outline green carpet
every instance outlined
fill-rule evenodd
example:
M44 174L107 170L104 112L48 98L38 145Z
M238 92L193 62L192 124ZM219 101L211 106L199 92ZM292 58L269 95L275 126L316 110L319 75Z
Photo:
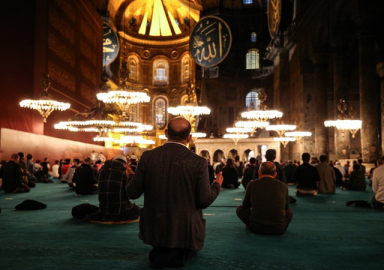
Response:
M373 194L369 186L366 192L343 191L338 188L336 195L320 195L310 198L295 197L297 202L291 205L294 212L293 220L285 234L280 236L256 235L249 232L237 218L235 212L244 195L244 188L233 190L223 190L213 205L204 211L207 222L205 247L194 257L190 259L184 269L343 269L384 269L384 211L344 205L349 200L370 200ZM69 191L67 185L59 183L56 179L54 184L38 184L30 193L18 194L6 194L0 191L0 206L2 210L0 217L0 270L37 269L149 269L148 254L151 248L138 240L138 223L119 225L110 225L83 223L71 217L71 208L82 203L98 204L97 195L75 196L73 191ZM15 206L26 199L32 199L47 204L47 209L31 211L16 211ZM294 187L289 187L290 194L294 195ZM143 197L136 201L142 207Z

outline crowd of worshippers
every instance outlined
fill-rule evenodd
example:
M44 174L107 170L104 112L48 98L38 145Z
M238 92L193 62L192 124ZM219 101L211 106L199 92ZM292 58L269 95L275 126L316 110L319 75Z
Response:
M205 158L195 154L186 147L191 139L191 124L180 116L169 121L165 134L168 140L165 144L152 150L144 151L137 164L136 156L127 157L119 155L110 160L100 159L100 155L91 155L82 161L77 159L58 162L58 180L68 184L78 195L98 194L99 206L82 204L72 208L72 216L87 222L126 223L140 221L139 239L153 247L148 257L152 268L183 267L186 259L192 256L203 247L205 236L205 222L202 211L213 203L222 190L238 188L242 184L245 189L245 195L241 205L237 207L236 214L250 232L262 234L284 234L293 218L293 212L289 205L293 201L288 192L288 185L296 185L295 196L315 196L319 193L334 194L338 185L344 190L366 190L365 169L360 159L355 164L342 166L337 162L328 163L326 156L321 156L318 162L307 153L302 154L302 165L291 162L284 164L275 161L277 152L273 149L266 150L264 163L260 155L250 158L249 163L245 165L231 159L224 160L213 168ZM28 192L30 187L27 183L20 182L14 185L9 184L8 177L13 174L20 178L27 169L20 162L23 155L13 154L10 161L1 167L4 192ZM372 200L373 207L384 209L384 173L384 156L368 174L375 195ZM142 208L129 201L138 198L144 193L144 204ZM41 164L43 177L48 177L47 170ZM338 172L342 175L339 182L337 176Z

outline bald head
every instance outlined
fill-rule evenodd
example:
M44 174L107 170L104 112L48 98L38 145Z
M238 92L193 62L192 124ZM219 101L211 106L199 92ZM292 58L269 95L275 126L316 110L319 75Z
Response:
M185 118L181 117L177 117L170 120L167 127L166 134L169 140L176 141L188 141L189 136L191 131L191 125Z
M273 177L273 179L276 175L276 167L274 163L272 162L267 161L262 163L259 169L259 177L268 176Z

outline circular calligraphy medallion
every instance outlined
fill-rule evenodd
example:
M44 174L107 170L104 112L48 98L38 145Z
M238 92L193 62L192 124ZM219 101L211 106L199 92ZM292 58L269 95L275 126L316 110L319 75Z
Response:
M120 46L119 45L119 40L117 35L113 29L107 24L103 22L103 66L105 66L113 62L116 58L118 54Z
M197 64L203 67L211 67L217 65L225 59L231 48L232 38L230 29L224 20L218 17L214 16L206 16L196 23L191 33L189 44L190 50L191 55Z

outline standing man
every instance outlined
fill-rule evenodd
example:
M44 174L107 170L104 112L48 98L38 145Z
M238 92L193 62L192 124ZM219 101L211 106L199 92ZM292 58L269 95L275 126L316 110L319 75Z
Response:
M92 150L91 154L90 155L91 160L92 164L96 164L95 163L99 158L98 154L94 151L96 150Z
M284 234L293 217L293 212L289 207L288 186L275 178L277 173L275 163L267 161L261 164L258 172L259 176L258 180L251 181L248 185L243 202L237 209L236 213L240 220L243 221L250 230L255 233L268 234Z
M332 167L328 165L327 161L327 157L325 155L321 155L320 158L320 164L316 166L317 171L318 170L320 178L320 181L318 185L318 193L323 194L334 194L336 189L335 186L336 176L334 171Z
M207 161L189 150L186 146L191 139L191 125L184 117L177 117L169 121L165 134L168 140L164 145L143 153L136 169L134 177L127 187L129 199L139 198L144 192L144 206L141 211L140 220L140 230L139 237L145 243L154 247L148 256L153 268L176 267L184 267L185 259L197 251L203 248L205 235L205 221L201 210L211 205L219 194L223 179L220 172L214 182L210 186Z

